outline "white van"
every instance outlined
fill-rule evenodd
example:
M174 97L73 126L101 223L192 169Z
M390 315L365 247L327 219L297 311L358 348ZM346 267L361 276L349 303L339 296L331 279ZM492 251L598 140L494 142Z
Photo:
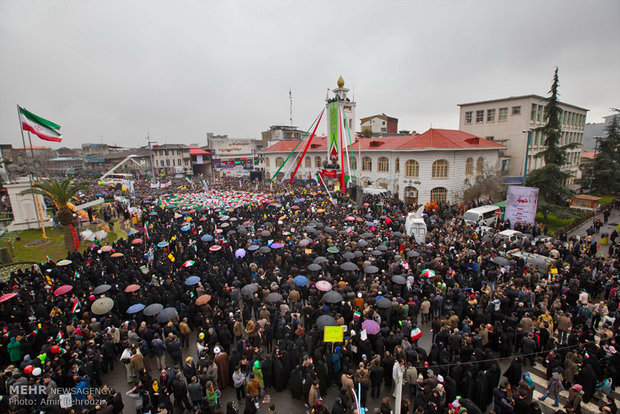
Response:
M515 230L508 229L497 233L495 236L497 238L514 243L520 242L526 238L525 234L519 231Z
M463 215L463 219L466 225L477 226L481 225L490 226L494 223L501 212L500 206L489 205L467 210Z
M415 212L409 213L406 219L405 225L406 233L409 237L413 235L415 239L416 243L425 243L425 238L427 230L427 226L424 220L423 216L424 206L422 206Z

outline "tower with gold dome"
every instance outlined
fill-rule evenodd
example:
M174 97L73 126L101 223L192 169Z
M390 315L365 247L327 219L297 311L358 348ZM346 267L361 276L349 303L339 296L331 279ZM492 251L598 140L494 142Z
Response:
M356 103L351 100L348 96L349 89L345 87L345 81L341 75L337 81L337 87L331 90L332 96L327 95L326 102L327 124L327 164L325 167L333 174L338 177L338 181L343 192L347 182L345 176L350 176L352 156L347 149L355 140L355 130L356 122L355 111Z

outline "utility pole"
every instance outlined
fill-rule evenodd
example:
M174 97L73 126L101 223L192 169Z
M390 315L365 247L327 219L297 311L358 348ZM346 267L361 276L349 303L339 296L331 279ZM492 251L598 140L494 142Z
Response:
M151 168L152 181L155 182L155 174L153 158L152 151L152 144L158 142L152 141L150 139L150 133L147 129L147 143L149 147L149 152Z

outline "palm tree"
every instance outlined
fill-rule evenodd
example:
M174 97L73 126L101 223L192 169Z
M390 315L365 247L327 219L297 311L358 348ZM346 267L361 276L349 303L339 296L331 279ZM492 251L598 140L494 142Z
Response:
M64 234L65 248L68 253L72 253L76 250L74 246L71 225L73 221L73 211L67 205L73 197L77 195L79 191L85 190L90 186L86 183L73 184L71 179L66 178L62 181L52 179L35 182L32 183L32 188L23 191L21 194L35 194L50 198L58 210L56 215L58 220L62 225L64 230Z

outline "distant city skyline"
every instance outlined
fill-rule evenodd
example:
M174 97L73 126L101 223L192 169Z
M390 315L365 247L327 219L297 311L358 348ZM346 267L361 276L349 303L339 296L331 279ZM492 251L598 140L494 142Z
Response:
M0 2L0 62L3 74L0 78L0 142L22 146L16 109L17 104L62 126L63 143L52 143L33 138L33 145L78 147L84 143L103 143L128 147L146 145L147 131L157 144L178 143L206 145L206 132L256 140L270 125L289 124L289 88L293 96L293 125L305 131L324 107L325 94L342 75L357 103L357 132L360 118L382 113L398 118L398 129L422 132L430 128L458 129L460 103L531 94L547 96L555 66L559 67L561 101L589 109L587 123L598 123L619 105L620 27L617 23L620 7L617 1L546 1L496 2L488 0L419 2L361 1L309 2L300 1L222 2L171 1L149 2L140 1L80 2L64 1L28 2L9 0ZM324 122L318 132L325 133Z

